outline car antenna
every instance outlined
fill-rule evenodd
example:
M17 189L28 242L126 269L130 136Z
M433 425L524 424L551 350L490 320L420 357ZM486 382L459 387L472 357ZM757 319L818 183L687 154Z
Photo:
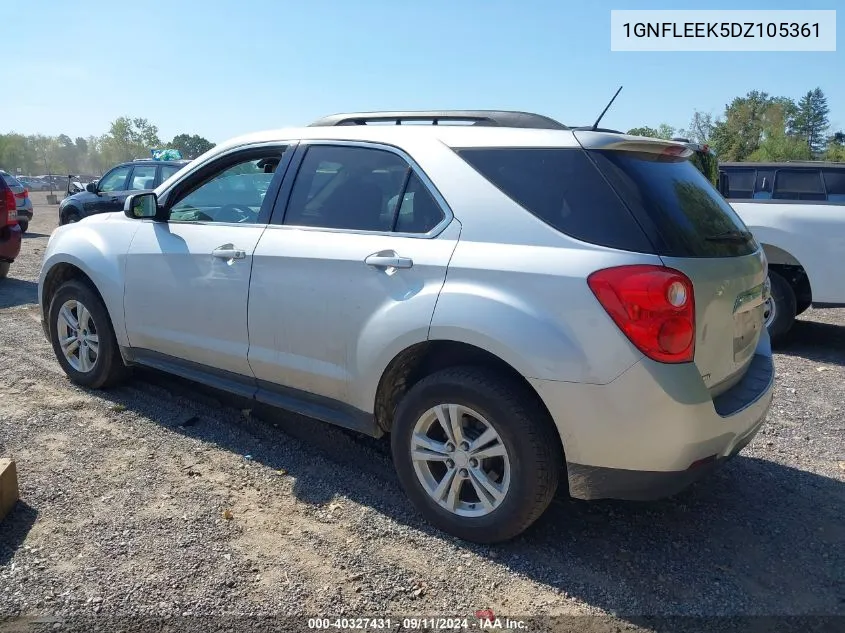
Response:
M620 85L619 89L616 92L607 105L601 113L590 130L594 131L598 129L598 126L601 120L602 119L621 91L623 86Z

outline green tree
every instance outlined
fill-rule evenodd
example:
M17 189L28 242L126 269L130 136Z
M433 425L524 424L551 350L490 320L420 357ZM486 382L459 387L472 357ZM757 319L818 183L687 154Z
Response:
M817 87L804 95L797 105L797 110L794 124L795 132L802 137L813 154L819 154L823 152L825 147L825 135L829 127L829 108L826 97L821 89Z
M214 144L203 137L195 134L191 135L183 133L175 136L169 145L169 147L179 150L184 158L188 159L192 159L196 158L214 147Z
M773 102L767 110L764 119L760 143L757 148L748 156L748 160L765 162L770 161L805 160L812 158L811 153L806 143L797 135L790 133L791 124L790 120L793 113L789 103Z
M120 117L111 123L109 132L101 138L101 150L107 161L111 164L149 156L151 149L161 146L161 141L158 136L158 128L143 118Z
M823 158L828 161L845 162L845 132L839 131L830 136L827 140L827 147Z
M704 144L708 144L713 134L714 127L713 118L710 113L703 113L695 110L688 129L680 134L694 142Z
M656 138L658 133L656 129L646 126L633 128L628 130L627 134L636 136L640 136Z
M780 116L789 109L789 99L771 97L768 93L754 90L749 92L745 97L737 97L725 107L724 119L716 120L712 132L711 143L720 160L725 161L737 161L746 160L759 146L763 136L763 129L766 124L767 113L774 104L780 107Z

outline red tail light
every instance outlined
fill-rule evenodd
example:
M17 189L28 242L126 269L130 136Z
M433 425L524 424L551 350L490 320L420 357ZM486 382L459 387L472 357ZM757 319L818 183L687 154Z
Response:
M10 225L17 224L17 215L15 194L10 188L6 187L0 196L0 221L5 221L5 224Z
M29 193L28 189L25 188L23 192L18 193L14 194L16 198L21 199L26 199Z
M638 349L651 359L666 363L680 363L693 361L694 355L695 329L695 315L693 286L688 277L679 271L666 267L646 265L634 265L606 269L595 272L588 277L588 284L601 304L621 330Z

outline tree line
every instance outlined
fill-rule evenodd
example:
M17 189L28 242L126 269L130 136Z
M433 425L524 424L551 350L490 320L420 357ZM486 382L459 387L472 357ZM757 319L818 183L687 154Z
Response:
M796 101L790 97L774 96L762 91L753 90L727 104L723 113L715 119L712 114L695 111L688 129L677 129L662 123L657 128L647 127L632 128L627 133L668 139L680 137L711 146L720 161L753 161L820 160L845 161L845 132L831 130L827 99L821 88L815 88Z
M57 136L25 135L14 133L0 134L0 168L14 174L19 167L23 174L36 175L51 173L56 174L74 174L101 175L114 164L139 158L150 158L150 149L165 148L178 149L184 158L193 159L215 146L212 142L196 134L179 134L169 141L160 138L157 126L142 118L120 117L111 123L108 132L100 136L78 137L74 139L64 133Z
M720 161L753 161L818 160L845 161L845 131L834 131L830 128L828 100L820 88L814 88L798 100L754 90L726 105L723 113L714 118L712 114L695 111L687 129L673 127L663 123L654 128L646 126L629 129L627 133L666 139L682 137L711 146ZM215 145L200 135L181 133L168 142L161 139L156 126L143 118L119 117L110 124L109 131L101 136L78 137L74 139L64 134L56 136L9 134L0 134L0 168L14 173L19 167L24 174L34 175L43 173L100 175L116 163L149 156L151 148L177 148L184 158L193 159Z

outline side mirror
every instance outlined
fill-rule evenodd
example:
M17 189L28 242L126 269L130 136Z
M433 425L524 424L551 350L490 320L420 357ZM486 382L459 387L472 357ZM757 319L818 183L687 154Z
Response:
M88 183L85 188L88 192L96 194L97 192L97 185L94 183Z
M155 192L146 192L128 196L125 201L124 206L124 212L126 216L132 219L148 219L161 220L160 212L161 212Z
M727 198L729 194L730 190L728 176L725 172L719 172L718 190L723 196L723 197Z

